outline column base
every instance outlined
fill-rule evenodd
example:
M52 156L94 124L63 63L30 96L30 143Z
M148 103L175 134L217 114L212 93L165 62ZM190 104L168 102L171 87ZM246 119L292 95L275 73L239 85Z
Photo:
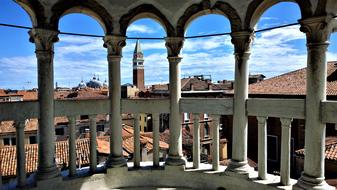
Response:
M51 190L58 189L60 188L60 184L62 184L63 183L62 178L60 175L58 176L53 178L47 179L45 179L41 181L37 181L37 189L47 189Z
M166 160L165 165L174 166L182 166L186 165L186 160L181 156L170 156L170 154Z
M53 167L42 167L44 168L39 167L37 173L37 180L43 180L52 179L60 176L60 173L56 166L51 166Z
M324 178L318 178L306 175L305 173L302 173L301 177L299 178L297 182L293 187L293 189L302 190L312 189L317 190L335 190L336 188L327 184Z
M125 158L123 157L115 157L111 155L110 154L105 164L105 167L108 168L115 168L127 166L127 162Z
M233 160L232 159L229 165L225 171L225 174L231 176L239 177L244 178L250 178L254 170L253 168L249 166L247 161L240 162Z

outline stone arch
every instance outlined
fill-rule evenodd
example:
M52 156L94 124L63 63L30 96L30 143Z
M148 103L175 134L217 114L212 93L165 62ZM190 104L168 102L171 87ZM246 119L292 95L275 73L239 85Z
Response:
M215 3L213 7L212 8L211 4L209 0L204 0L200 3L191 5L191 6L187 8L183 15L179 18L177 25L177 36L183 37L186 29L187 27L191 22L193 20L198 17L202 15L213 13L223 15L228 18L231 24L231 30L234 31L238 31L241 29L242 23L240 18L235 9L229 4L228 3L219 1Z
M300 9L302 17L302 19L309 17L313 15L311 7L312 7L311 2L307 0L271 0L267 1L261 0L255 0L250 3L248 7L245 19L245 28L248 29L253 29L256 24L259 20L263 13L269 8L278 3L283 2L292 2L297 3Z
M60 1L52 7L52 12L53 14L50 20L50 25L53 29L57 30L58 28L59 22L62 17L68 14L75 13L82 13L91 17L94 19L99 23L106 34L112 34L113 28L112 19L110 15L104 7L103 7L95 1L94 0L82 1L75 1L63 0L61 1Z
M40 3L39 1L31 0L16 0L16 3L22 7L29 16L33 27L38 27L42 28L46 27L46 18L44 14L44 8Z
M119 25L120 23L120 31L121 35L126 35L126 32L129 25L136 20L142 18L149 18L153 19L162 25L165 30L167 34L167 36L174 36L175 32L173 27L166 17L160 12L157 8L150 4L142 4L130 10L120 18Z

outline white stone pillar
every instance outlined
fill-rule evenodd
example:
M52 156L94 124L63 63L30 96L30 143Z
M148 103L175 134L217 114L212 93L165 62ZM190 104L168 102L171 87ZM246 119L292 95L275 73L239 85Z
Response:
M281 184L286 186L289 185L290 185L290 161L291 141L291 125L292 119L288 118L280 118L282 131L281 138L281 164L280 170L281 180Z
M134 114L134 167L140 167L141 155L140 156L141 151L140 142L140 127L139 120L140 114Z
M109 88L110 110L110 128L111 132L110 139L110 154L106 163L106 167L110 168L115 167L119 167L126 166L126 161L123 156L122 149L122 131L121 108L121 74L120 67L122 55L122 49L126 44L126 37L122 36L116 36L108 35L104 37L104 45L108 50L109 77Z
M160 149L159 145L160 135L159 124L160 126L159 115L158 113L152 113L153 132L153 164L156 168L157 167L159 166L159 162L160 158L159 157Z
M74 177L72 176L76 176L76 134L75 130L76 126L76 117L74 116L70 116L68 117L69 125L69 141L68 139L69 147L69 176Z
M235 54L235 74L234 93L233 134L233 139L232 158L230 164L226 170L229 174L233 173L247 175L253 170L248 164L247 157L247 141L248 125L247 118L246 101L248 98L248 61L250 54L250 47L252 43L253 35L254 34L250 31L231 32L232 42L234 44Z
M193 114L193 121L194 125L193 126L193 167L197 169L199 168L200 164L200 114L195 114L197 113Z
M54 31L45 29L35 28L29 31L30 37L31 42L35 43L36 49L35 53L37 58L38 66L38 86L39 116L39 121L38 132L39 138L38 145L39 145L37 178L40 180L49 179L59 176L59 172L56 166L55 159L55 138L54 115L54 76L53 67L54 47L54 43L58 41L58 31Z
M257 116L258 126L258 177L263 180L267 179L267 122L266 124L267 117L261 116Z
M166 40L166 45L168 53L169 69L169 74L170 88L169 86L170 94L170 126L169 125L170 135L169 154L165 164L169 165L178 166L185 165L185 161L182 154L182 133L181 120L181 116L179 108L179 103L181 96L181 90L180 67L180 63L182 59L180 52L183 46L184 38L180 37L167 37Z
M211 115L212 119L212 154L212 167L214 171L220 170L219 169L219 134L219 115Z
M26 156L24 138L24 130L26 123L25 121L19 121L15 123L16 133L16 146L17 166L17 186L20 188L24 187L26 184L26 167L25 169L26 163Z
M96 115L89 115L89 119L90 137L90 170L93 174L96 171L97 167L97 140L96 142L97 136L97 132L96 119Z
M305 126L305 150L304 171L301 177L298 181L297 185L302 188L307 189L332 189L325 181L324 172L325 162L325 136L326 126L321 119L321 101L326 100L326 78L327 74L326 59L326 54L329 43L330 35L332 31L331 24L333 19L325 17L315 17L299 21L301 24L301 31L307 34L307 48L308 52L307 63L306 99Z

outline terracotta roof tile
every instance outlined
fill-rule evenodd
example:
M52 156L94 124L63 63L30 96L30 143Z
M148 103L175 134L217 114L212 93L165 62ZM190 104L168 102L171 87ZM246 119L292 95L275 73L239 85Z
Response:
M337 161L337 137L328 137L326 138L325 153L325 159L333 161ZM296 155L303 156L305 155L305 149L300 149L296 151Z
M0 148L0 156L1 160L0 165L2 176L16 176L16 146L4 146ZM37 170L38 154L38 144L25 144L26 158L26 172L29 173L35 172ZM77 161L77 166L79 163L84 166L89 164L89 139L80 139L76 141L76 152L78 160ZM64 165L68 166L68 141L60 141L56 143L56 162L59 168Z
M249 85L249 94L259 94L282 95L306 95L306 68L301 69L297 70L277 76ZM327 95L337 95L337 66L335 65L337 62L327 62L327 81L328 79L327 88ZM230 92L233 93L233 91Z

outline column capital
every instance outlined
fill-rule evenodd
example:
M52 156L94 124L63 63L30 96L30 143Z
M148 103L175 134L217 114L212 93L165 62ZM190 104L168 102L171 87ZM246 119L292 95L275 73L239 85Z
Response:
M181 62L182 58L183 57L176 56L178 57L168 57L168 60L170 64L177 64Z
M122 50L126 45L126 38L125 36L111 35L107 35L103 38L104 44L103 46L108 49L108 56L117 57L122 57Z
M232 39L231 40L232 44L234 45L235 53L236 54L248 54L249 56L250 52L251 44L252 44L254 37L254 32L252 31L239 31L237 32L233 32L230 34Z
M308 46L313 45L328 45L329 43L330 36L333 31L333 18L329 16L324 16L320 17L315 17L304 19L299 21L301 25L300 30L301 31L306 34L307 40L307 44Z
M29 121L25 120L18 120L20 121L15 121L15 128L18 129L24 129L26 125L26 123Z
M35 43L36 49L38 51L53 51L54 43L59 41L58 35L59 33L59 31L50 30L46 29L38 28L33 28L28 32L30 36L29 42Z
M286 127L291 128L291 122L294 120L291 118L280 118L281 124L282 127Z
M259 124L265 124L268 118L267 116L256 116L258 123Z
M165 40L166 41L165 45L167 49L169 59L171 57L181 57L180 54L184 44L184 37L166 37Z

